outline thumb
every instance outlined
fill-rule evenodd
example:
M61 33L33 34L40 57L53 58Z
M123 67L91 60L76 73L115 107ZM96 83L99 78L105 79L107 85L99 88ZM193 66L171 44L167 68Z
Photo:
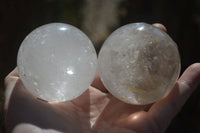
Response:
M12 93L15 85L18 80L19 80L19 77L18 72L16 67L9 75L8 73L8 75L5 79L4 83L5 85L5 97L4 110L6 111L8 108L8 106L10 99Z

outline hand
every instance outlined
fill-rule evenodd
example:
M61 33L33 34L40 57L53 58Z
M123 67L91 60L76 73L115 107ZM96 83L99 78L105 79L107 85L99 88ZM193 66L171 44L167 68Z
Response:
M98 74L92 84L86 92L79 97L71 101L60 103L50 103L39 100L26 90L18 75L17 69L15 69L6 77L5 82L6 91L5 93L6 97L5 104L6 126L7 132L20 133L58 133L62 132L69 133L86 133L90 132L99 133L148 133L160 133L165 131L173 117L177 114L188 98L200 82L200 63L196 63L187 68L186 70L177 82L170 94L153 104L144 106L137 106L124 103L120 101L107 92L100 80ZM166 31L165 27L159 24L154 25Z

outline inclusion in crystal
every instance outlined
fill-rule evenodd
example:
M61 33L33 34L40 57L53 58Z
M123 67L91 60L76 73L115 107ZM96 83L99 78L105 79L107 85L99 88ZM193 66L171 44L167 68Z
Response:
M60 102L71 100L81 95L89 86L93 80L96 73L97 63L97 57L96 52L92 43L88 37L82 32L78 29L68 24L58 23L51 23L40 27L31 32L24 40L21 45L18 52L17 63L19 74L22 81L24 85L31 93L39 98L47 101Z
M98 58L98 65L100 77L104 85L112 95L121 100L127 103L141 105L152 103L163 97L167 95L174 86L177 79L179 75L180 69L180 58L177 46L175 42L163 31L151 25L144 23L132 23L119 28L110 35L104 43L100 51Z

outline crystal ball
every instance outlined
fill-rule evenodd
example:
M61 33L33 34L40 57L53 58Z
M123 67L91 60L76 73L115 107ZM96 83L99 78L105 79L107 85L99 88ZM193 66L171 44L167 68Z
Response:
M112 95L121 100L127 103L138 105L143 105L152 103L163 97L167 95L174 86L178 78L180 71L180 58L178 49L176 43L163 31L151 25L144 23L133 23L121 27L115 31L107 38L102 47L99 54L98 59L99 65L98 63L99 73L100 77L104 85Z
M94 47L92 43L88 37L81 31L72 25L60 23L50 23L52 24L47 24L35 29L25 38L20 47L18 52L17 63L19 75L24 85L31 93L37 97L46 101L55 102L61 102L71 100L81 95L89 86L92 82L94 78L96 73L97 64L97 55Z

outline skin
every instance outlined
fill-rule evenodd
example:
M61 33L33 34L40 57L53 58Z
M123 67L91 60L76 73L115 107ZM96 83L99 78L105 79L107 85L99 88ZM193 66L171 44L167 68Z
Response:
M92 84L85 93L84 93L79 97L71 101L59 103L51 103L40 100L35 97L27 91L20 79L16 67L5 79L5 86L6 90L5 94L6 98L5 103L6 128L8 133L12 132L15 133L63 133L124 133L161 133L165 131L174 117L180 110L189 97L196 88L200 82L200 63L195 63L188 67L176 83L176 84L170 94L156 102L150 105L140 106L132 105L121 102L110 94L108 92L100 81L98 74L98 72ZM162 24L155 24L153 25L165 31L167 30Z

